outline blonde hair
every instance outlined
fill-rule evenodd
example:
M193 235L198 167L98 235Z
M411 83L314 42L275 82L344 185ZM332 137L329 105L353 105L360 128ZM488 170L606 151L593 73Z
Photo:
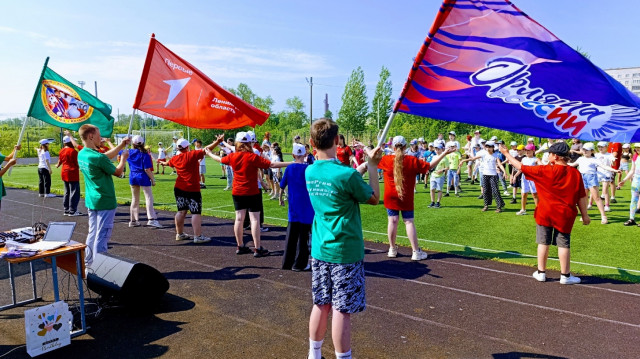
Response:
M404 152L405 146L401 145L402 144L397 144L395 148L394 171L394 177L395 187L398 194L399 199L403 200L404 194L403 188L404 181L403 164L404 156Z
M85 141L87 140L89 135L97 132L98 128L96 126L89 124L85 124L80 127L78 132L81 138Z

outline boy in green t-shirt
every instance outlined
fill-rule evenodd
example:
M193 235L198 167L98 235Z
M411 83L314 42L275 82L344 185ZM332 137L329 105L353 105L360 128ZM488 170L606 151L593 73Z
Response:
M447 155L447 158L449 162L449 165L447 173L446 194L443 195L448 198L450 189L453 185L456 197L461 197L458 193L459 189L459 182L461 154L457 151L456 142L450 142L446 144L448 149L454 149L455 151Z
M337 358L351 358L351 349L350 345L351 329L350 315L364 310L366 305L365 296L365 280L363 263L364 255L364 244L359 203L378 204L380 195L377 167L380 160L380 147L367 151L368 161L359 166L357 170L341 164L336 158L338 139L338 125L330 119L321 119L314 122L311 129L310 143L317 151L317 161L306 169L305 175L306 183L312 206L315 212L312 228L312 293L314 305L310 317L309 330L310 342L309 359L320 359L322 343L326 332L328 316L332 311L332 337ZM362 176L365 167L368 167L369 186L363 181Z
M85 188L85 203L88 210L88 234L86 242L87 248L85 259L86 268L90 268L94 258L94 254L107 251L107 244L110 239L117 205L115 190L112 177L122 175L128 156L128 151L123 151L117 168L111 161L130 142L129 138L124 138L119 145L103 153L99 152L101 137L100 131L96 126L85 124L79 128L79 134L85 147L78 154L78 162L80 170L84 176Z
M430 177L430 193L431 203L427 208L440 208L440 202L443 195L442 191L444 184L446 176L445 175L448 170L450 165L448 157L444 157L437 165L433 171ZM444 149L444 145L441 143L436 143L435 146L436 155L434 159L443 153ZM436 191L438 191L437 201L434 201Z

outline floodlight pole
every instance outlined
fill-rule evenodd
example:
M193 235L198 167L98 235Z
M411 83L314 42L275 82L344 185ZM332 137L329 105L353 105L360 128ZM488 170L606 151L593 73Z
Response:
M310 86L310 129L312 124L313 119L312 114L312 101L313 97L312 96L313 92L312 91L313 83L313 79L311 76L309 79L305 78L309 84Z

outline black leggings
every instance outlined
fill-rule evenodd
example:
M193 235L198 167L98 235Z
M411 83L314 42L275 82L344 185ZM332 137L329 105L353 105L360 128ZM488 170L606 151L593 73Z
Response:
M487 207L492 204L493 197L495 197L497 207L501 208L506 205L501 197L498 185L498 175L487 176L489 175L482 175L482 186L483 190L484 206Z
M282 269L290 269L294 268L299 270L303 270L308 266L309 252L309 237L311 230L311 224L305 224L298 222L289 222L287 229L286 242L282 265Z
M51 183L51 175L48 169L44 168L38 168L39 180L39 194L48 194L50 193Z

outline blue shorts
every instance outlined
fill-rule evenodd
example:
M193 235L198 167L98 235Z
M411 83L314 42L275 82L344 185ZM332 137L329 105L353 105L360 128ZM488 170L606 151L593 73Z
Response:
M582 174L582 177L585 189L588 189L594 187L598 187L598 183L597 176L596 174Z
M317 305L331 305L333 309L343 313L355 313L363 311L366 307L365 292L365 278L363 261L347 264L329 263L313 258L311 263L312 273L312 291L313 303Z
M444 175L442 176L437 178L432 176L430 180L430 187L432 190L441 191L442 191L444 184L445 177Z
M386 209L387 211L388 216L399 216L400 212L402 213L402 218L405 219L413 219L414 217L414 210L406 211L399 211L390 209Z
M612 178L610 174L606 175L599 172L597 174L598 181L599 183L606 182L611 182L612 180Z

